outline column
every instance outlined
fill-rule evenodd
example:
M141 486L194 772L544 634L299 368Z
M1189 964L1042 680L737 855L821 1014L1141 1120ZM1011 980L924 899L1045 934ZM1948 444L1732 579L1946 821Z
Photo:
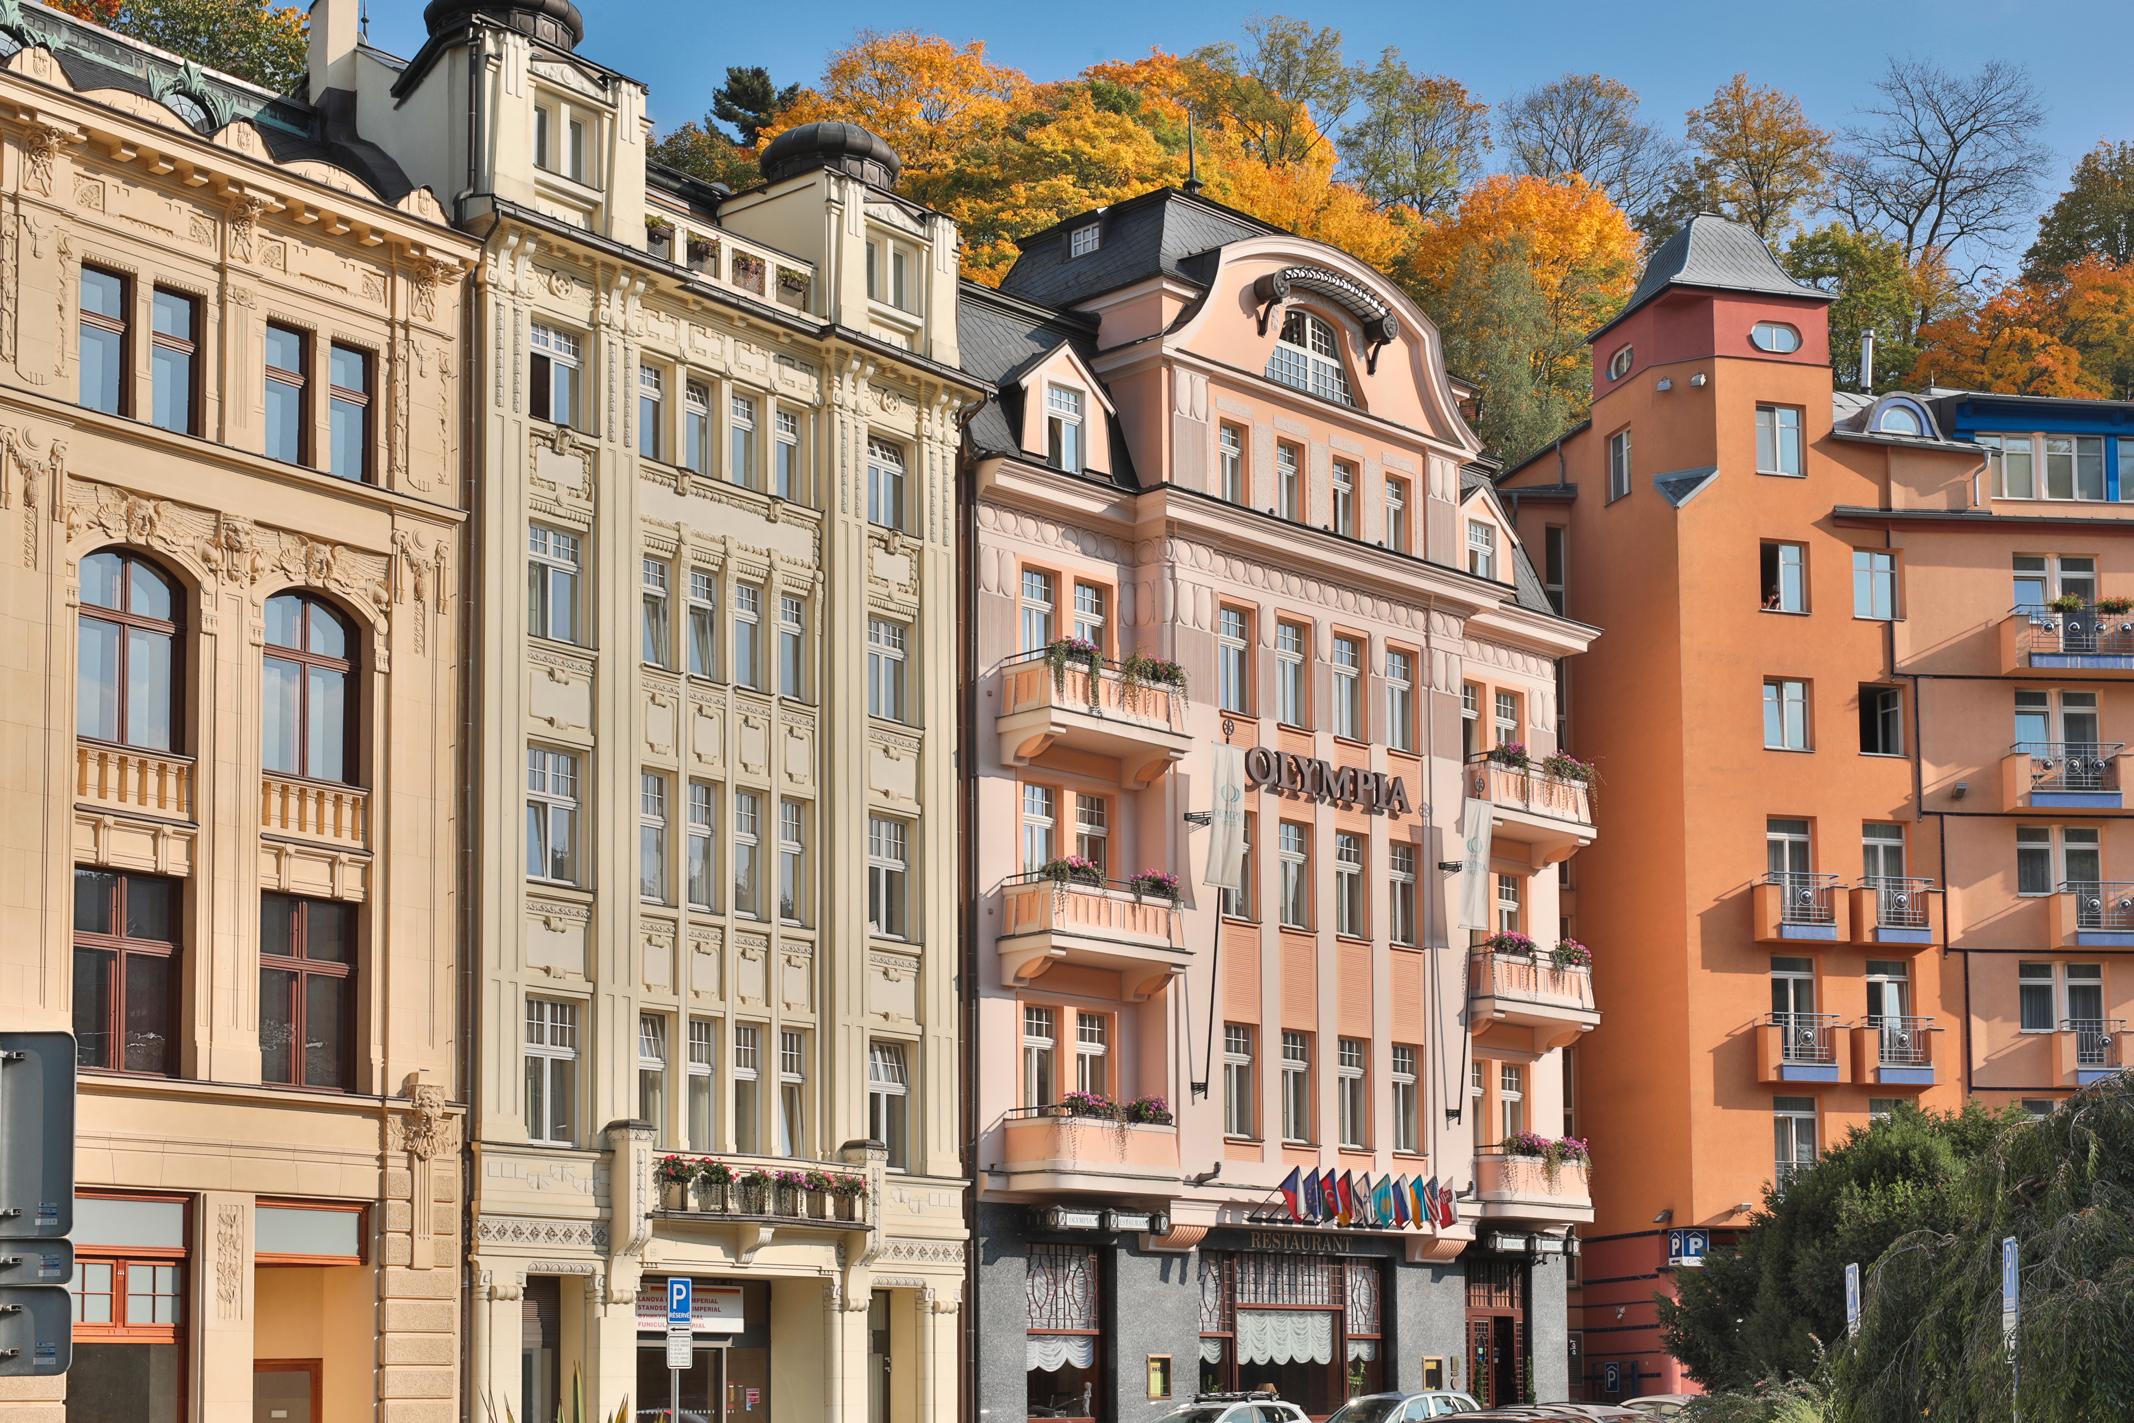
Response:
M253 1247L254 1199L247 1193L205 1192L200 1197L191 1252L194 1283L188 1292L195 1345L191 1393L198 1406L188 1415L216 1419L240 1419L252 1417L254 1360L253 1315L255 1300Z

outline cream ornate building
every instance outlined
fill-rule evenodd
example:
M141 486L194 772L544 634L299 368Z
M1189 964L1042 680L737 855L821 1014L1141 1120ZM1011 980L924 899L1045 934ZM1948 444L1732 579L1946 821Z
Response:
M0 1414L12 1420L449 1419L458 1416L461 1235L458 979L463 531L459 328L475 245L450 228L438 203L321 109L270 95L34 6L5 0L0 12L0 693L0 998L7 1026L72 1029L79 1041L76 1333L68 1378L0 1381Z
M955 369L956 230L895 194L896 159L872 137L837 124L786 136L765 154L765 184L734 196L647 165L646 89L579 53L583 22L563 3L432 3L427 43L405 63L357 44L354 0L316 6L313 93L348 92L362 128L436 191L460 195L455 220L483 240L469 367L480 414L474 612L478 900L471 1414L545 1418L581 1372L591 1413L665 1405L669 1383L657 1304L670 1274L697 1280L703 1345L682 1382L683 1407L703 1411L723 1389L731 1418L945 1420L956 1414L958 1310L965 1260L954 960L954 591L951 511L959 408L978 393ZM848 1177L861 1192L676 1188L654 1177L667 1157Z

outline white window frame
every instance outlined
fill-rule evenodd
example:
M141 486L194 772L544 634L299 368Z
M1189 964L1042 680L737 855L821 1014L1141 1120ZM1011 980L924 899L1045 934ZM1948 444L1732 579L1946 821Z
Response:
M1606 447L1607 457L1608 503L1631 494L1633 474L1632 468L1633 452L1631 431L1628 426L1609 435Z
M1285 1144L1309 1144L1312 1125L1311 1074L1311 1036L1303 1031L1284 1029L1282 1033L1282 1139Z
M1385 547L1397 553L1406 553L1409 547L1408 512L1408 480L1388 475L1384 482Z
M736 914L755 919L767 919L764 901L762 810L763 794L758 791L736 791L733 800L733 852L731 870L732 911Z
M1280 870L1280 922L1282 927L1307 930L1311 929L1311 871L1309 831L1297 822L1284 821L1279 824L1277 845Z
M670 670L674 667L669 567L665 560L645 555L641 560L641 659L646 665Z
M1225 1136L1238 1139L1257 1139L1258 1122L1256 1109L1255 1028L1249 1024L1225 1023L1223 1068Z
M683 383L683 466L697 475L709 475L712 447L711 386L706 382L690 380Z
M1335 883L1336 935L1347 937L1363 937L1367 931L1364 903L1365 853L1363 835L1348 831L1337 831L1335 835Z
M529 576L528 620L530 636L577 646L581 624L579 603L583 580L582 540L578 534L538 524L530 524L528 540ZM559 634L559 622L568 622L568 628Z
M811 901L808 855L808 808L803 802L782 796L778 802L778 917L781 923L804 926L810 921Z
M1225 423L1219 426L1218 437L1219 471L1219 491L1222 498L1234 504L1245 504L1250 500L1245 474L1244 431L1236 425Z
M530 334L530 374L535 397L530 410L534 417L565 428L578 428L588 413L580 408L580 393L586 388L581 380L582 344L580 337L540 322L533 322Z
M579 1005L573 1001L529 995L526 1000L525 1029L522 1040L528 1094L526 1127L530 1143L566 1147L574 1145L578 1108L577 1098ZM543 1110L540 1121L534 1120L533 1100L537 1080ZM554 1109L559 1095L565 1099L561 1114ZM554 1130L559 1114L563 1120L561 1132Z
M687 864L685 892L690 909L716 913L719 907L720 869L718 826L718 788L713 782L692 779L688 784Z
M1244 715L1251 715L1252 616L1244 610L1223 604L1218 611L1219 710Z
M1878 621L1894 621L1897 617L1897 557L1892 551L1855 548L1853 552L1854 596L1854 617L1860 619Z
M1019 619L1020 649L1024 654L1042 650L1056 639L1057 577L1049 571L1025 567L1021 570L1019 580Z
M1277 340L1265 371L1269 379L1341 405L1355 404L1346 369L1341 356L1340 335L1331 321L1310 311L1292 308L1284 312Z
M693 1151L706 1152L718 1149L717 1026L712 1019L693 1017L688 1020L687 1102L685 1108L685 1131L688 1147Z
M1765 678L1763 682L1764 749L1803 752L1813 750L1810 721L1809 684L1807 678Z
M876 525L900 530L906 528L908 464L903 447L879 437L870 436L868 440L868 520Z
M1466 527L1467 571L1474 576L1492 581L1496 580L1496 531L1488 521L1470 519Z
M639 896L644 902L662 904L669 903L668 843L670 799L667 776L657 772L643 771L640 775L639 843Z
M734 622L730 672L733 684L756 691L765 691L762 602L764 589L759 585L738 583L734 587Z
M1410 752L1414 750L1414 691L1413 676L1414 658L1408 651L1388 647L1384 657L1384 677L1386 689L1386 744L1390 750Z
M1332 687L1333 735L1338 739L1363 740L1365 733L1363 722L1363 639L1338 633L1332 640Z
M529 826L537 820L541 831L538 842L529 837L527 848L527 878L540 882L571 885L581 882L577 832L582 816L578 754L569 751L529 744L527 758L526 802ZM541 868L535 869L537 851Z
M1276 664L1276 720L1283 725L1303 727L1309 714L1307 680L1305 670L1310 631L1304 624L1278 619L1276 630L1275 660Z
M665 409L665 375L659 368L649 364L641 364L639 373L638 404L639 435L638 448L641 457L656 461L665 460L665 435L663 414Z
M689 590L687 606L688 676L715 680L718 675L719 615L718 577L709 570L691 568L689 574Z
M1305 516L1303 474L1302 468L1304 456L1300 447L1285 441L1278 441L1275 450L1277 485L1276 516L1293 521L1301 521Z
M875 936L903 940L910 938L911 887L909 846L912 823L896 817L870 814L868 821L868 931Z
M906 1042L880 1038L869 1039L868 1097L870 1138L881 1142L886 1152L885 1169L898 1173L909 1171L909 1061Z
M1353 538L1356 534L1356 487L1360 468L1352 461L1335 457L1331 462L1332 530L1337 534Z
M655 1143L671 1146L673 1139L667 1102L668 1056L667 1049L667 1021L663 1014L639 1013L637 1072L637 1117L653 1126Z
M728 478L730 482L740 487L755 490L760 488L755 458L758 404L756 397L733 391L728 400L729 430Z
M1084 393L1078 388L1048 383L1046 389L1046 416L1047 458L1054 466L1068 473L1081 473L1085 462L1085 424Z
M1392 1047L1389 1077L1393 1127L1393 1150L1398 1153L1416 1153L1419 1149L1419 1101L1418 1050L1412 1045L1396 1044Z
M868 622L868 698L870 715L903 724L907 723L907 687L909 625L900 621L870 615Z
M1393 842L1388 844L1388 938L1390 943L1409 947L1416 944L1416 909L1417 875L1416 847L1409 843Z
M1770 403L1760 403L1755 407L1756 473L1784 477L1804 477L1804 412L1800 407Z
M1101 242L1100 225L1096 222L1088 222L1071 229L1069 237L1069 259L1085 256L1098 250Z
M777 644L779 671L779 695L795 700L807 701L808 679L807 605L804 596L791 593L780 593Z
M1022 1008L1022 1066L1020 1090L1022 1105L1027 1108L1039 1108L1052 1105L1059 1096L1057 1011L1049 1006L1024 1004Z
M1337 1102L1337 1145L1344 1150L1368 1150L1370 1108L1365 1061L1367 1047L1362 1039L1340 1037L1337 1042L1336 1098Z
M758 1154L763 1150L761 1085L762 1079L762 1036L766 1025L750 1022L733 1024L733 1089L732 1126L733 1150L745 1154ZM742 1129L745 1123L748 1129L745 1138Z
M1095 1095L1111 1096L1111 1070L1110 1055L1111 1021L1107 1014L1078 1010L1075 1014L1076 1090Z
M793 500L805 498L807 493L801 463L799 417L797 412L780 407L773 407L773 424L772 495L780 499Z
M807 1036L803 1030L780 1027L778 1076L779 1094L778 1123L780 1154L790 1159L807 1159L810 1154L809 1120L810 1116L807 1083Z
M1058 821L1058 791L1051 786L1039 783L1026 783L1021 787L1019 817L1021 848L1024 872L1032 872L1059 856Z

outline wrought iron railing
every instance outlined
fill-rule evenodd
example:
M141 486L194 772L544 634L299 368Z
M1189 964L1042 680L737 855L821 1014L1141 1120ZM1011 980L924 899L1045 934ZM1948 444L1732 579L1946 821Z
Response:
M1835 1035L1838 1019L1830 1014L1773 1012L1767 1022L1779 1030L1781 1060L1788 1063L1811 1064L1832 1064L1836 1062Z
M1860 887L1875 892L1875 926L1887 928L1925 928L1929 926L1927 898L1935 889L1935 882L1927 878L1904 876L1868 876L1861 878Z
M1786 923L1826 925L1835 923L1835 907L1838 877L1835 873L1773 871L1767 874L1764 882L1780 888L1780 919Z
M2091 791L2119 789L2118 757L2124 749L2124 742L2018 742L2011 747L2011 754L2023 754L2030 758L2030 788L2034 791Z
M2134 930L2134 884L2123 882L2066 881L2059 886L2060 892L2075 897L2076 927L2081 930Z
M2017 641L2018 650L2024 654L2134 655L2134 614L2107 612L2088 605L2064 611L2040 605L2020 605L2012 612L2025 620Z
M1467 794L1491 803L1585 825L1593 824L1591 781L1549 774L1538 761L1528 765L1499 761L1486 752L1477 754L1466 761Z
M1922 1067L1930 1064L1930 1034L1933 1029L1933 1020L1925 1017L1882 1015L1870 1015L1865 1022L1866 1029L1878 1036L1878 1063L1885 1067Z
M2124 1019L2085 1018L2070 1018L2061 1021L2060 1031L2075 1034L2076 1065L2081 1068L2115 1068L2123 1066L2119 1045L2126 1024Z

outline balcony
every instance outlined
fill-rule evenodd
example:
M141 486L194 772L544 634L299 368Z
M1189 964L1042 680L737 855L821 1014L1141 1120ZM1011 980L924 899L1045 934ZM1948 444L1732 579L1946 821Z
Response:
M1590 1165L1565 1161L1552 1170L1542 1157L1496 1152L1479 1152L1475 1159L1476 1211L1481 1218L1552 1224L1590 1223L1594 1218L1590 1189Z
M2017 607L2001 623L2001 668L2005 673L2047 669L2081 675L2106 675L2134 671L2134 615L2125 610L2107 611L2090 605L2066 610L2032 605Z
M1527 846L1536 865L1557 864L1579 849L1591 844L1595 833L1589 782L1547 774L1538 765L1522 766L1492 760L1486 754L1465 763L1465 795L1492 805L1495 835Z
M1004 1189L1044 1194L1067 1192L1170 1198L1180 1189L1178 1129L1175 1125L1119 1121L1071 1114L1064 1106L1019 1108L1006 1114L1000 1125L1000 1159L992 1174Z
M1850 891L1853 941L1863 944L1904 945L1930 945L1944 938L1944 896L1934 880L1916 877L1870 876L1862 878Z
M2076 949L2134 947L2134 884L2120 882L2063 881L2051 900L2051 936L2054 947Z
M1183 943L1182 913L1169 897L1138 894L1117 881L1094 884L1058 881L1023 874L1003 882L998 892L999 926L997 942L1003 984L1025 987L1059 965L1117 975L1117 994L1127 1001L1147 1001L1183 972L1191 956Z
M1756 940L1763 942L1811 942L1842 943L1852 941L1852 897L1844 892L1836 875L1812 872L1771 872L1751 888Z
M1753 1029L1759 1082L1767 1084L1790 1083L1838 1083L1848 1080L1847 1070L1852 1064L1846 1048L1849 1032L1834 1015L1809 1013L1773 1013Z
M269 773L262 776L261 829L266 836L302 840L340 850L368 850L368 792L360 788Z
M1008 766L1022 766L1056 749L1101 757L1118 765L1118 783L1131 787L1146 786L1187 753L1191 743L1184 726L1186 698L1184 689L1130 676L1120 663L1101 662L1095 671L1077 661L1056 669L1041 651L1009 660L999 668L1000 708L996 724L1001 761Z
M2070 1018L2061 1021L2056 1036L2058 1082L2080 1087L2115 1076L2131 1061L2126 1019Z
M641 1196L649 1226L670 1238L722 1241L737 1264L747 1264L758 1251L778 1238L808 1237L857 1255L871 1250L869 1237L878 1229L878 1204L870 1173L836 1165L784 1158L725 1158L719 1161L732 1179L715 1183L702 1178L708 1158L662 1156L653 1174L650 1199ZM696 1180L667 1180L676 1164L685 1176L695 1167Z
M1477 1044L1487 1044L1493 1056L1537 1056L1570 1043L1599 1025L1590 966L1555 966L1545 950L1525 955L1484 948L1470 952L1469 969L1472 1032Z
M2003 761L2004 806L2010 809L2031 808L2039 809L2118 810L2124 806L2118 761L2124 743L2072 742L2025 742L2012 746Z
M1932 1038L1939 1028L1930 1017L1886 1016L1865 1018L1852 1030L1853 1080L1865 1084L1931 1086L1937 1081Z
M175 821L192 820L194 763L190 758L91 741L77 741L75 796L79 806Z

